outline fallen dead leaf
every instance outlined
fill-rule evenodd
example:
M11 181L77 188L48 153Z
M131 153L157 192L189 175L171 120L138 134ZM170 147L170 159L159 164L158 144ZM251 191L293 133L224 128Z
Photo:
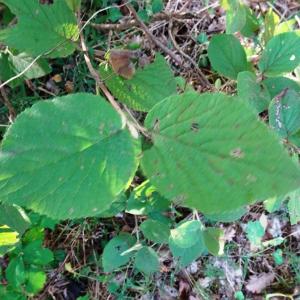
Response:
M247 284L246 285L246 289L251 292L254 293L258 294L262 291L268 286L272 283L275 277L274 273L262 273L259 275L254 275L250 276L250 277Z

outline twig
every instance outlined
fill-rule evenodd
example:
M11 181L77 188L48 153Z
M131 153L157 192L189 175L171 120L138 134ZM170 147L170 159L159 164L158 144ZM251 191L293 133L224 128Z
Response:
M180 48L175 39L172 32L173 27L173 23L172 20L170 20L168 28L168 32L171 40L173 44L175 49L185 58L191 63L196 70L199 75L199 78L202 86L207 86L211 88L212 89L214 88L203 73L196 62Z
M218 6L220 4L216 3L215 3L211 5L200 10L196 13L187 12L185 13L177 12L171 13L163 12L155 14L151 17L150 22L164 21L168 21L172 19L175 20L198 19L202 17L205 15L208 8L213 8ZM123 23L115 24L110 23L102 24L91 23L91 26L97 30L102 31L107 31L111 30L116 31L120 31L128 29L139 25L139 22L135 19L131 20L125 21Z
M16 116L16 112L8 97L4 87L2 87L2 83L0 89L1 97L2 98L0 98L3 103L7 108L9 112L9 121L12 123ZM0 82L1 84L1 80Z
M181 62L175 54L166 46L150 32L148 28L142 20L140 19L135 10L132 6L128 4L127 6L130 11L137 22L138 24L144 32L151 40L154 44L162 50L174 60L177 64L181 64Z

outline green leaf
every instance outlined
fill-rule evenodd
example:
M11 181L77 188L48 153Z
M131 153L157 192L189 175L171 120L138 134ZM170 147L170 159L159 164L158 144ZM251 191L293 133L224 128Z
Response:
M293 225L297 224L300 220L300 189L298 189L289 194L289 198L288 206L289 216L291 225Z
M172 253L175 258L177 258L181 267L185 267L201 256L205 251L206 249L202 235L199 235L192 247L187 248L183 248L179 247L176 243L175 244L173 239L169 239L169 246Z
M300 93L300 85L295 81L285 77L272 77L270 78L264 79L262 83L266 86L270 94L271 98L273 98L279 94L285 89L288 88Z
M159 221L149 219L145 221L140 225L140 228L146 238L156 243L168 243L170 233L170 229L168 225L163 223Z
M205 217L209 220L215 222L230 223L236 221L242 217L243 215L247 213L247 209L244 207L239 207L233 210L217 213L215 213L205 214Z
M163 1L161 0L152 0L152 12L153 14L158 13L162 11L164 7Z
M131 137L129 132L124 127L118 114L103 98L87 94L74 94L68 96L56 98L52 101L39 102L19 115L14 124L9 128L2 145L2 153L0 159L0 197L3 202L18 204L55 219L77 218L96 215L107 209L117 196L128 187L137 168L139 143Z
M245 26L246 22L246 11L245 6L241 4L239 0L228 0L228 4L226 14L226 33L228 34L232 34L239 31Z
M4 255L7 252L12 249L19 240L19 237L30 227L30 222L24 211L21 208L7 205L2 203L0 206L0 225L5 225L0 227L0 256Z
M282 97L279 96L274 98L270 104L269 111L269 122L271 127L283 138L288 138L297 132L300 128L300 94L292 90L287 90Z
M158 102L171 95L176 93L176 82L171 70L164 58L160 54L156 54L154 62L146 66L142 69L138 69L132 79L127 80L116 74L109 68L107 71L104 66L100 66L100 72L101 76L105 81L105 83L115 97L120 101L135 110L144 111L148 111Z
M224 234L223 230L222 230L218 228L208 227L203 232L203 236L205 245L208 251L209 252L213 255L217 256L223 254L224 245L224 241L223 238Z
M19 240L18 236L19 236L18 232L15 231L7 226L0 226L0 257L7 253L10 250L17 244Z
M244 49L237 38L235 36L227 34L221 34L219 35L215 35L211 40L208 49L208 56L213 68L218 72L223 75L232 79L236 79L239 72L248 70L248 65Z
M159 263L158 255L156 253L152 248L148 247L143 247L136 253L135 258L134 267L138 270L147 275L150 275L154 273L159 271L160 268Z
M265 87L263 83L259 83L254 73L247 71L245 71L238 74L237 83L238 96L240 97L242 101L246 101L254 108L257 113L260 113L267 109L271 99L270 95L267 88Z
M26 278L25 268L24 264L23 259L22 257L16 257L18 258L13 258L9 263L5 273L6 274L6 278L9 284L13 286L15 289L19 289L21 285L25 282Z
M16 55L10 54L0 53L0 78L3 82L22 72L26 68L33 62L33 58L24 53ZM25 72L23 76L9 83L9 85L13 88L17 86L22 83L25 79L30 79L42 77L51 72L51 68L50 67L45 59L40 59L32 65L29 70Z
M285 194L299 186L300 174L298 167L289 157L277 139L263 123L259 121L247 105L239 99L221 94L208 94L186 93L186 94L170 97L157 105L150 111L145 121L145 125L152 134L152 144L144 152L142 160L142 168L145 174L161 194L175 203L198 209L205 214L218 213L233 210L241 206L249 204L261 199L265 199L272 196Z
M250 8L245 6L246 16L246 22L244 26L242 27L240 31L242 35L246 37L251 37L258 33L259 27L259 22L257 18Z
M39 0L28 0L24 1L6 0L1 0L1 2L8 6L11 11L18 17L18 23L14 27L3 30L0 33L0 40L10 47L33 56L37 56L41 54L47 54L50 58L63 57L72 54L76 47L74 42L78 39L79 31L75 16L64 1L54 1L54 3L50 5L44 5L40 4Z
M104 272L111 272L124 265L128 263L130 259L133 255L133 252L128 252L125 254L123 253L133 247L136 241L134 237L127 233L122 233L112 239L111 239L105 247L103 252L102 261Z
M275 32L275 30L280 21L280 17L270 8L267 13L266 13L264 22L265 28L264 30L263 37L265 44L274 36Z
M28 244L24 249L24 262L27 264L42 265L40 266L46 265L53 261L54 257L52 251L46 248L42 248L41 241L37 240Z
M283 253L281 249L277 249L276 251L272 253L273 259L274 257L275 265L277 266L282 265L284 263L284 259L282 255Z
M152 213L160 213L166 211L170 208L170 201L164 197L159 194L154 186L150 184L149 179L135 188L131 194L128 200L127 207L126 211L131 214L138 215L149 215Z
M202 234L201 229L202 224L198 221L194 220L195 221L187 221L183 223L182 223L177 227L176 228L171 230L170 241L177 246L181 248L188 248L194 245Z
M70 9L74 12L77 12L81 5L81 0L65 0Z
M46 282L47 278L46 273L43 271L37 268L31 266L27 271L26 269L26 284L25 286L26 292L32 295L34 295L38 293L38 292L42 290Z
M253 246L258 247L261 245L261 240L265 233L265 228L264 228L259 220L255 221L251 221L247 223L245 231L248 239Z
M126 206L126 201L127 199L125 194L123 192L122 194L118 196L116 200L113 201L108 209L104 211L97 215L97 217L104 218L109 218L115 216L119 213L125 210Z
M300 63L300 50L299 52L300 44L300 37L294 32L289 32L287 33L283 33L272 38L268 43L262 54L261 58L258 65L261 72L268 76L276 76L293 71Z
M280 209L281 206L284 199L284 197L273 197L268 199L263 202L264 206L265 209L270 213L272 213Z
M0 224L5 225L15 230L21 235L28 229L30 225L30 221L27 216L23 209L20 208L20 207L8 205L1 203L0 206Z

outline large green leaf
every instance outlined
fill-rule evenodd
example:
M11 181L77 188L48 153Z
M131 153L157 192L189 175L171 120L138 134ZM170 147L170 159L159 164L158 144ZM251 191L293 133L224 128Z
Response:
M139 142L131 137L129 132L124 127L119 116L108 103L101 98L90 94L75 94L48 101L39 102L18 116L15 122L9 129L3 141L2 152L0 159L0 200L4 202L18 204L55 219L75 218L96 215L108 208L109 206L123 190L127 188L135 173L138 162L137 156Z
M288 88L300 93L300 85L295 81L285 77L271 77L264 80L263 79L263 83L267 88L270 94L271 98L273 98L279 94L285 89Z
M106 70L104 65L100 66L100 74L105 83L116 98L133 109L143 111L148 111L158 102L171 95L176 93L176 82L171 70L164 58L159 54L157 54L154 62L146 66L142 69L137 70L132 79L127 80L116 74L109 68Z
M261 83L257 82L257 77L253 72L245 71L238 74L237 83L238 95L242 101L246 101L259 113L267 109L271 98L267 88Z
M5 81L16 75L20 73L26 68L33 62L33 58L32 58L25 53L21 53L17 55L14 55L10 53L0 53L0 80ZM17 79L13 81L8 84L12 87L19 85L23 80L28 79L38 78L46 75L52 71L50 67L45 59L40 59L32 65L28 71L24 73L24 75Z
M300 94L292 90L287 90L282 97L279 96L274 98L270 104L269 111L269 121L270 125L280 136L284 138L288 138L297 132L300 128Z
M7 0L0 0L3 3L8 6L11 11L18 17L18 23L14 27L6 29L0 32L0 40L10 47L14 48L20 51L25 52L33 56L47 53L49 57L62 57L71 54L75 49L75 45L74 41L78 40L79 31L74 13L70 9L65 1L59 0L55 0L53 4L47 5L40 4L40 0L27 0L23 1ZM52 50L51 54L46 52L48 52Z
M218 72L229 78L236 79L239 72L248 70L248 65L244 49L237 38L235 36L228 34L219 34L221 35L216 35L211 39L208 50L208 56L213 68Z
M284 150L277 139L263 123L259 121L247 105L238 99L222 94L205 94L187 93L182 95L170 97L157 105L150 111L144 124L152 134L152 144L144 152L142 160L142 168L144 172L159 192L176 203L198 209L207 214L233 210L241 206L276 195L284 194L294 189L299 185L300 171Z
M268 76L276 76L285 73L293 71L300 63L300 36L293 32L287 32L275 36L268 42L266 47L263 52L260 60L258 65L261 72Z
M134 252L125 252L133 247L136 241L134 237L127 233L122 233L109 241L109 242L105 247L103 252L102 261L104 272L111 272L124 265L129 262L130 258L133 256Z

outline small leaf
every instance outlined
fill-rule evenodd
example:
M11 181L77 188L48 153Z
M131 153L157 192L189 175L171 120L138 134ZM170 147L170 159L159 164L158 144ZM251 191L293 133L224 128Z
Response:
M100 72L101 76L105 81L105 83L115 97L126 105L135 110L144 111L148 111L158 102L171 95L176 93L176 82L171 70L164 58L159 54L157 54L154 62L146 66L142 69L137 70L132 79L125 79L115 74L111 69L105 70L104 65L100 66Z
M7 226L0 226L0 257L1 257L9 251L17 244L19 240L19 236L18 232L15 231Z
M272 38L268 43L262 54L261 58L258 65L261 72L268 76L275 76L283 74L289 72L293 71L300 63L300 55L299 51L300 45L300 37L294 32L289 32L287 33L283 33Z
M135 258L134 267L138 270L147 275L151 275L151 274L156 272L159 271L159 261L158 256L154 250L152 248L148 247L143 247L136 253Z
M291 89L299 93L300 93L300 85L295 81L285 77L272 77L265 79L262 83L266 86L269 92L272 99L276 96L280 94L281 92L287 88Z
M216 35L211 39L208 50L208 56L213 68L218 72L223 75L232 79L236 79L239 72L248 70L248 66L246 56L244 49L237 38L235 36L228 34L219 34L221 35Z
M242 27L240 31L243 36L247 37L251 37L257 34L257 33L259 29L259 22L257 18L253 12L249 7L245 6L246 16L246 22L244 26Z
M140 225L140 228L146 238L156 243L168 243L170 233L170 229L169 226L159 221L149 219L145 221Z
M283 138L288 138L297 132L300 128L300 94L292 90L282 91L282 96L280 95L274 98L270 104L269 111L269 122L271 127Z
M261 245L261 240L265 233L265 229L261 223L260 221L251 221L247 223L245 231L248 239L249 239L250 243L255 247L260 247Z
M33 56L37 56L43 54L47 54L50 58L63 57L72 54L76 47L74 42L78 39L79 31L75 16L64 1L54 1L54 3L50 5L43 5L37 0L16 1L14 0L1 0L1 2L8 6L11 11L18 17L18 23L14 27L3 30L0 33L0 40L10 47Z
M279 266L283 264L284 262L283 256L282 255L283 253L281 249L277 249L276 251L272 253L273 259L274 257L275 265L278 266Z
M285 194L298 187L300 178L300 173L298 167L289 157L277 139L264 124L260 122L247 105L238 99L221 94L208 94L186 93L182 95L170 97L155 106L149 113L145 121L145 126L150 130L152 137L152 144L144 152L142 159L142 168L145 174L161 194L175 203L198 209L205 214L219 213L234 210L239 207L252 203L260 199L265 199L272 196Z
M289 216L291 225L293 225L297 224L300 220L300 189L298 189L293 192L289 194L289 198L288 206Z
M239 0L228 0L227 8L226 13L226 33L228 34L232 34L239 31L245 26L246 22L246 11L245 6L241 4Z
M41 266L46 265L53 261L54 257L52 251L46 248L43 248L40 241L36 240L28 244L24 249L24 262L28 264L41 265Z
M21 235L31 226L30 221L24 210L20 208L20 207L7 205L1 202L0 207L0 224L5 225L15 230Z
M162 11L164 7L163 1L161 0L152 0L152 12L153 14L158 13Z
M224 242L223 238L224 234L223 230L222 230L218 228L208 227L203 232L203 234L205 245L207 249L211 254L216 256L221 255L223 254L224 246Z
M270 95L267 88L262 83L258 83L256 76L253 72L245 71L238 74L237 83L238 95L242 101L246 101L255 109L257 113L260 113L267 109L271 99Z
M45 272L39 269L32 266L27 270L26 271L26 281L25 288L27 293L34 295L38 293L38 292L42 290L46 282L47 277Z
M123 253L133 247L136 241L134 237L127 233L122 233L112 239L111 239L105 247L103 253L102 257L102 261L104 272L111 272L124 265L128 263L130 259L133 255L133 252L128 252L125 254Z
M33 62L33 58L32 58L25 53L23 53L16 55L11 54L0 53L0 78L3 82L22 72ZM38 78L46 75L52 71L50 67L45 59L40 59L32 65L29 70L25 72L23 76L9 83L9 85L13 88L19 85L23 80L28 79Z
M265 44L274 36L275 32L275 30L280 21L280 17L270 8L266 14L265 16L264 25L265 29L264 30L263 37Z
M25 268L24 264L23 259L22 257L16 257L18 258L14 258L10 261L6 270L6 278L10 285L16 289L19 289L24 282L25 282L26 278Z
M138 164L139 141L132 138L128 130L124 128L120 117L117 113L103 98L88 94L74 94L67 96L56 98L52 101L43 101L39 102L19 115L14 124L9 128L2 144L2 151L0 159L0 195L1 201L21 205L40 213L56 219L76 218L96 215L108 208L117 196L127 188L133 177Z
M263 203L266 210L267 211L270 213L272 213L278 210L281 206L284 199L285 198L279 197L273 197L264 201Z
M173 239L169 239L169 246L173 256L178 259L180 267L185 267L201 256L205 251L206 249L202 235L199 235L192 247L186 248L182 248L175 244Z
M170 240L176 245L181 248L188 248L192 246L196 243L199 238L199 236L202 236L201 229L202 224L198 221L193 220L195 221L187 221L183 223L182 223L174 229L171 230Z

